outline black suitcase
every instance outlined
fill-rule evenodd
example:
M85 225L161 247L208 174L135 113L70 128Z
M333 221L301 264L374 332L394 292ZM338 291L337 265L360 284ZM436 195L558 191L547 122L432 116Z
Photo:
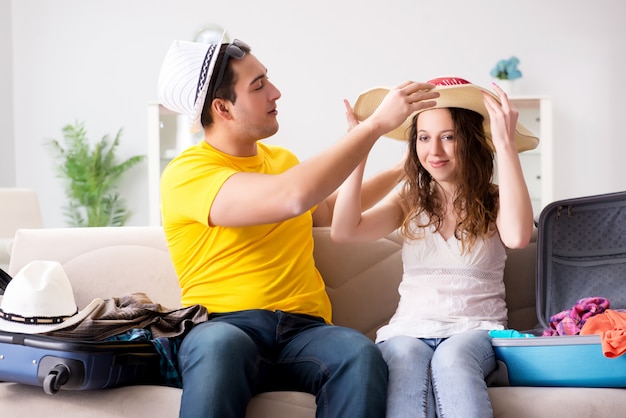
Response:
M601 297L610 300L610 310L626 309L626 191L554 201L543 209L538 220L536 292L539 328L532 333L540 336L543 330L550 329L550 316L572 309L583 298ZM626 355L615 358L608 358L603 354L600 335L557 335L532 338L493 338L492 342L497 359L506 376L505 383L510 385L537 386L622 387L626 387Z
M61 390L78 390L99 389L119 386L148 383L152 384L161 382L160 369L160 356L151 341L126 341L122 340L90 342L55 338L43 335L15 333L0 331L0 381L13 382L42 387L47 394L54 394Z

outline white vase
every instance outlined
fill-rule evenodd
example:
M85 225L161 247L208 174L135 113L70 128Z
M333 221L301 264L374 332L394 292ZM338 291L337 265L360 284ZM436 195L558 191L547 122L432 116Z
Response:
M515 88L516 85L515 80L503 79L494 79L495 83L509 96L513 95L516 93Z

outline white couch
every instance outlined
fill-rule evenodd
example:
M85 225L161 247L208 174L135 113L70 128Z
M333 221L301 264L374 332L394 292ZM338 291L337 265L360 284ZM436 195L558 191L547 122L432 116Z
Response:
M13 276L32 259L60 261L72 283L79 307L83 307L95 297L108 298L143 291L154 301L168 307L179 307L180 292L161 229L157 227L22 229L16 233L9 272ZM327 284L328 292L333 303L335 323L353 327L373 338L376 329L385 323L393 313L398 298L397 289L402 270L399 241L394 235L370 244L340 245L331 242L327 228L315 228L314 233L316 262ZM159 386L136 386L90 391L60 391L54 395L46 395L42 388L5 382L0 384L0 417L61 417L65 418L114 417L177 417L181 391L175 388ZM546 417L596 417L611 418L626 417L626 390L615 389L501 387L490 387L489 391L496 418ZM529 329L536 325L534 295L535 243L527 248L509 252L505 274L510 326L517 329ZM296 392L273 392L255 396L249 405L247 418L313 418L315 414L314 396Z

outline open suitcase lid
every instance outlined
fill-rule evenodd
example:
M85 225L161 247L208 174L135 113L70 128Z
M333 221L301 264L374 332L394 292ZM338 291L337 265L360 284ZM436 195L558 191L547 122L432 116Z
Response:
M626 309L626 191L556 201L547 205L541 212L538 222L537 249L536 298L537 316L542 327L549 328L550 316L572 308L578 300L589 297L604 297L611 302L611 309Z

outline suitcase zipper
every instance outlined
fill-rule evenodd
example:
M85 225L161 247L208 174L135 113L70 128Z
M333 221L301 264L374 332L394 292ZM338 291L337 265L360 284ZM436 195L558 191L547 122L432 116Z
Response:
M557 208L556 217L557 221L560 220L561 214L562 208L563 210L563 206L559 205ZM567 208L567 219L571 219L572 217L572 205L568 205Z

